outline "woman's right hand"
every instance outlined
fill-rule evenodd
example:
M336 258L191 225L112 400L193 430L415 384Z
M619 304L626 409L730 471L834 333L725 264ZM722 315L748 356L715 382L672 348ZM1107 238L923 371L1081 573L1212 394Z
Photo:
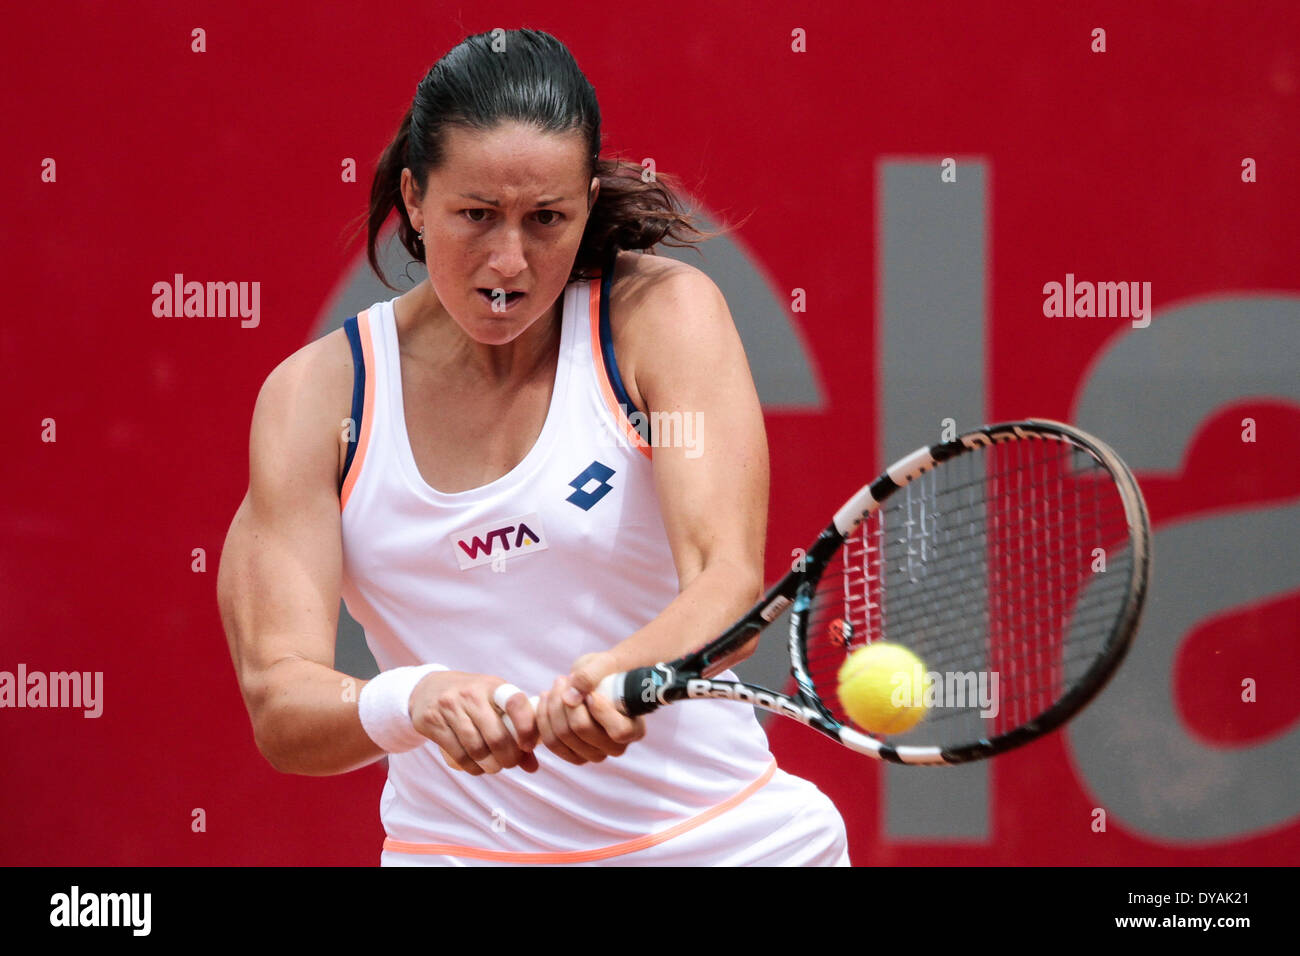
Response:
M474 775L492 773L518 766L531 773L540 769L534 751L540 739L536 716L525 695L516 693L507 703L507 711L518 733L518 742L505 725L492 700L493 692L506 681L490 675L452 671L436 671L424 676L410 697L409 713L416 730L439 745L447 765Z

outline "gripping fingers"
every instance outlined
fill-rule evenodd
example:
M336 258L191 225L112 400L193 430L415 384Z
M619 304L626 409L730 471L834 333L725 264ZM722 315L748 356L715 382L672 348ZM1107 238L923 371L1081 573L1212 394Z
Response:
M486 772L467 755L462 747L457 743L454 748L460 756L453 756L446 747L439 745L439 749L443 757L445 763L453 769L461 770L472 775L482 775Z
M499 746L492 747L505 767L518 766L530 773L537 772L540 766L533 752L539 741L539 732L536 714L537 698L527 698L516 686L509 684L501 684L494 691L492 697L493 711L510 736L501 735ZM495 722L486 734L495 732ZM490 743L496 738L488 737ZM514 712L513 718L510 713L511 708Z
M559 738L552 720L556 704L562 712L564 707L558 696L548 693L541 695L537 709L538 725L542 741L548 749L567 762L578 765L590 762L575 752Z
M537 726L526 697L509 686L502 688L499 678L478 674L453 672L448 675L432 675L413 692L410 713L412 723L417 731L438 745L447 765L474 775L493 773L517 766L534 773L539 766L533 751L537 744ZM513 721L507 720L494 707L494 694L515 711Z
M592 717L604 734L619 747L611 754L617 756L622 755L628 745L645 736L645 724L644 717L630 718L624 715L611 700L599 692L587 696L586 704Z
M563 695L568 686L567 679L560 677L551 694L551 722L557 736L569 749L588 762L601 762L610 755L609 740L603 729L593 719L585 704L570 706L564 702Z
M503 767L479 728L487 722L483 705L475 702L472 696L458 694L438 701L439 714L467 758L487 773L498 773ZM464 762L455 751L450 751L460 765L464 767ZM492 709L488 706L487 711L489 716Z
M469 755L452 727L436 713L416 723L418 730L437 744L444 761L449 767L477 776L487 772Z
M522 744L520 733L516 728L516 724L508 712L508 703L514 696L523 696L523 692L515 685L504 683L497 687L493 694L493 702L496 708L500 712L502 721L516 742ZM527 699L528 706L532 712L536 713L539 702L539 697L535 696ZM535 747L536 741L531 741Z

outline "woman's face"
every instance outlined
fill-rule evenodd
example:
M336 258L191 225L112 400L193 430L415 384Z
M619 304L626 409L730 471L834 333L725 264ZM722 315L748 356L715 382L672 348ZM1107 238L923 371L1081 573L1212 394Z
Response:
M442 168L431 173L423 196L417 196L409 169L403 171L402 188L408 214L417 230L422 228L431 286L442 306L470 337L481 344L498 345L511 342L553 307L568 281L599 184L587 176L586 147L581 133L551 134L511 121L486 132L451 126L447 131L446 160Z

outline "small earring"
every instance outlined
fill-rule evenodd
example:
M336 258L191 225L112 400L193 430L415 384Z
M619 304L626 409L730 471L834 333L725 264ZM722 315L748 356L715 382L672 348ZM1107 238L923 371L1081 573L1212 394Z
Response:
M419 232L419 239L422 243L424 239L424 231L422 228Z

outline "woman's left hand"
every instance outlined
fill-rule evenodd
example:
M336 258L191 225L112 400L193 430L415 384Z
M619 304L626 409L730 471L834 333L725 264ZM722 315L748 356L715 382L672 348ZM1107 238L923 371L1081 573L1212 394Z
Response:
M569 676L557 678L552 689L540 695L537 711L538 726L543 744L566 761L579 765L590 762L600 762L610 756L621 756L630 744L642 738L645 733L644 717L630 718L620 713L610 700L594 692L601 679L620 669L614 656L606 651L581 656L574 663Z

